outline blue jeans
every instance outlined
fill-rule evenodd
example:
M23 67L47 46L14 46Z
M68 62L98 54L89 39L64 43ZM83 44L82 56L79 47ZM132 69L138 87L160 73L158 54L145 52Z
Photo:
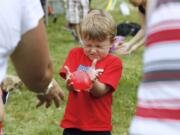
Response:
M66 128L65 130L64 128L63 135L111 135L111 132L109 131L82 131L78 129L72 128Z

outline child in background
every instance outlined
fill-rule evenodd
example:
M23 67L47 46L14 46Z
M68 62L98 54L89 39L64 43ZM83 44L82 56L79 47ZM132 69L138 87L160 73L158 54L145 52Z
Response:
M120 58L112 55L113 54L109 53L116 36L116 26L111 16L107 13L101 10L92 10L83 20L81 26L81 36L83 43L83 48L73 48L69 53L60 71L60 75L66 80L66 86L69 91L69 95L64 117L61 123L61 127L64 128L63 135L111 135L112 125L112 96L114 91L115 91L121 76L122 70L122 64ZM91 77L93 84L89 91L82 91L78 92L73 88L73 84L69 83L71 78L71 74L78 70L87 71ZM103 69L103 71L99 69Z
M66 17L68 22L68 26L71 30L72 28L72 35L74 36L75 40L79 42L81 44L82 44L80 32L80 24L82 20L87 14L89 10L89 0L67 0L67 9L66 14L67 12Z

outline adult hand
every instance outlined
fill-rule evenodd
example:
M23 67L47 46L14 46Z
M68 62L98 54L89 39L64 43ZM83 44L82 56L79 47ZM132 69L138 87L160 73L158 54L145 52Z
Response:
M98 78L99 76L100 75L101 75L104 70L102 69L96 69L96 66L95 68L97 61L97 59L94 59L91 66L88 70L89 71L87 71L90 76L91 80L94 80Z
M116 47L115 53L122 55L128 55L130 53L129 50L129 45L126 43L122 43L124 44L120 44L120 45Z
M43 105L44 103L46 107L46 108L50 107L53 101L54 101L54 103L57 108L61 106L60 105L63 99L64 101L65 97L65 96L63 91L55 80L53 80L52 88L51 89L48 93L49 94L43 94L37 95L38 102L36 106L37 107L39 107Z

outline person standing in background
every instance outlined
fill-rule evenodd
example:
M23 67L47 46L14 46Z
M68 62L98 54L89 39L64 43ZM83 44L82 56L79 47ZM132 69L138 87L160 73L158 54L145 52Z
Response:
M82 20L87 14L89 10L89 0L67 0L67 7L66 16L68 23L68 28L69 26L72 30L72 35L74 36L75 40L79 42L82 45L80 30L80 24Z
M146 30L147 35L144 56L144 69L143 80L139 87L138 92L138 99L136 111L134 119L132 121L130 129L130 135L179 135L180 133L180 76L179 77L180 71L180 22L180 0L149 0L148 3Z

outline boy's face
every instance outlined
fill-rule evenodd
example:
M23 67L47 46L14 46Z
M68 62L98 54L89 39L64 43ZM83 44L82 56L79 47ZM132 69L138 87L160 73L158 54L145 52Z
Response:
M109 54L109 51L112 46L113 43L109 40L111 39L106 39L106 40L99 42L101 41L89 40L83 40L84 45L83 48L86 55L88 56L90 60L94 60L95 59L100 60Z

